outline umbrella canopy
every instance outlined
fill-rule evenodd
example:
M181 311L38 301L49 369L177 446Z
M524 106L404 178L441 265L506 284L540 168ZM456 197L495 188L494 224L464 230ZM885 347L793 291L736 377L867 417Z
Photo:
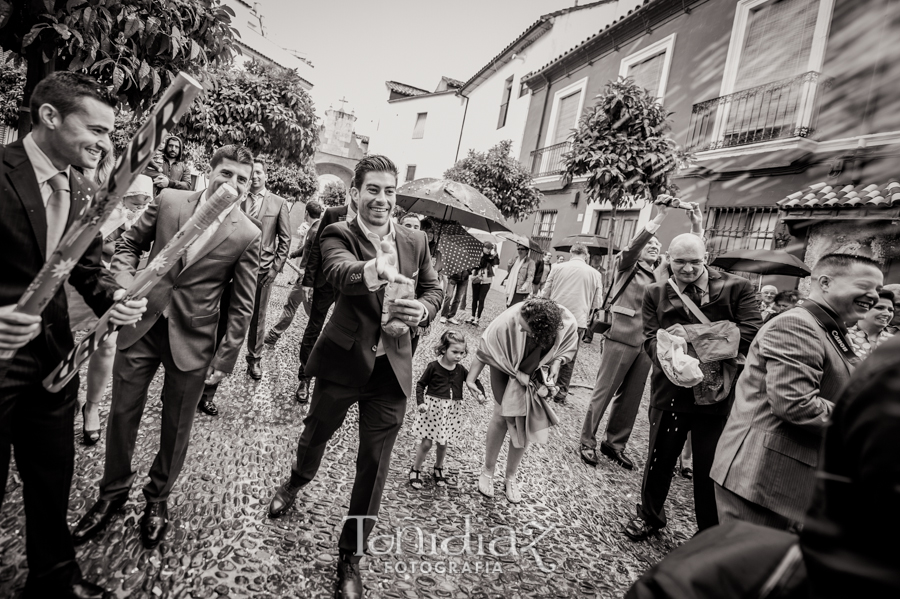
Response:
M497 237L506 240L511 241L517 245L526 247L532 250L543 254L544 252L541 246L529 238L512 232L502 231L496 234Z
M423 178L406 183L397 190L397 204L406 211L433 217L442 221L455 221L464 226L477 228L489 232L509 230L499 209L484 195L469 185L443 179Z
M438 240L437 247L441 254L443 265L443 272L448 275L453 275L479 266L483 252L483 242L473 236L457 223L448 221L443 222L439 221L435 223L435 235Z
M798 258L782 250L760 250L742 249L725 253L716 258L711 264L729 271L734 271L761 274L803 277L810 275L811 271L807 265Z
M590 255L606 255L609 242L607 238L596 235L579 234L569 236L563 239L558 245L554 246L554 249L568 252L574 244L580 243L586 246ZM613 254L618 252L622 249L613 245Z
M470 229L469 233L477 239L482 242L490 242L496 245L502 240L499 237L493 234L485 232Z

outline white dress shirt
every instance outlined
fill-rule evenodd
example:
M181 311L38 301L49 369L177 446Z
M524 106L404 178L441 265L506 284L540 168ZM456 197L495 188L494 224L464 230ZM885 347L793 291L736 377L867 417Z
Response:
M24 149L32 165L41 193L44 206L46 207L53 190L49 182L52 177L61 172L65 174L68 179L71 168L68 164L65 169L61 170L55 167L51 161L33 139L32 133L28 133L22 140Z
M396 236L393 221L389 219L388 224L388 232L383 238L368 229L361 218L356 215L356 221L367 240L371 243L376 250L376 252L380 251L380 245L382 241L386 241L392 244L395 250L395 256L397 251L396 242ZM372 259L366 262L363 272L363 279L369 291L374 292L386 285L388 281L379 278L376 267L376 259ZM376 357L380 356L385 354L381 334L379 338L376 351ZM348 204L348 216L350 212L350 207Z

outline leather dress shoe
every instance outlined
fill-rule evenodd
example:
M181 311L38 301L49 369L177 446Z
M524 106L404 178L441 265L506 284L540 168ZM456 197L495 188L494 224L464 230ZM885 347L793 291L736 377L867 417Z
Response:
M657 532L660 528L652 526L640 517L636 517L630 521L623 531L625 535L629 537L633 541L638 542L646 539Z
M629 470L635 469L632 461L626 456L622 450L616 450L602 442L601 441L600 448L601 453L622 467Z
M360 599L363 595L363 587L358 563L353 563L342 558L338 560L338 587L336 597L340 599Z
M206 414L211 416L215 416L219 415L219 411L216 405L211 399L203 398L198 406L201 411Z
M158 502L148 502L141 520L141 537L144 547L148 549L153 549L164 539L168 528L167 506L166 501L160 501Z
M276 345L280 337L274 330L270 330L266 335L264 339L264 344L273 347Z
M581 458L583 462L590 466L597 467L598 461L595 448L592 448L586 445L581 445L579 453Z
M300 488L291 484L289 480L277 488L274 496L270 502L268 512L269 518L277 518L284 514L294 503Z
M310 394L309 389L310 383L309 379L303 379L299 384L294 396L295 401L300 404L305 404L309 402L309 398Z
M127 495L110 501L99 499L79 521L76 526L72 534L73 541L76 546L92 538L106 527L115 515L127 503Z
M249 359L248 361L247 372L249 376L255 380L260 380L263 375L263 371L261 365L261 360L257 359Z

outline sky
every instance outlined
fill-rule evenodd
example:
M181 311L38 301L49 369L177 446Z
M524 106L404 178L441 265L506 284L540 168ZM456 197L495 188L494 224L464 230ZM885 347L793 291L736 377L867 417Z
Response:
M393 80L432 91L443 76L466 81L544 14L574 5L576 0L454 0L438 2L431 0L260 0L267 36L280 46L297 51L313 62L314 68L312 96L320 117L330 105L339 109L341 97L348 99L344 109L357 115L356 132L362 135L376 135L379 116L389 96L384 81Z

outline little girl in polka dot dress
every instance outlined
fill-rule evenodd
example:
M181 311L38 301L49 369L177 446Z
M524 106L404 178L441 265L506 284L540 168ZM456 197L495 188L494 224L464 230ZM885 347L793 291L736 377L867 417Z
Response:
M417 490L423 487L420 470L433 442L438 444L433 474L436 486L445 487L448 482L443 472L443 465L448 445L458 443L461 437L463 424L462 400L464 383L469 371L459 363L467 354L466 340L460 332L446 329L434 351L440 357L428 365L417 383L416 394L418 409L417 419L412 432L413 436L422 439L417 448L415 461L409 472L410 485ZM477 398L482 404L486 401L481 383L477 381L481 395Z

